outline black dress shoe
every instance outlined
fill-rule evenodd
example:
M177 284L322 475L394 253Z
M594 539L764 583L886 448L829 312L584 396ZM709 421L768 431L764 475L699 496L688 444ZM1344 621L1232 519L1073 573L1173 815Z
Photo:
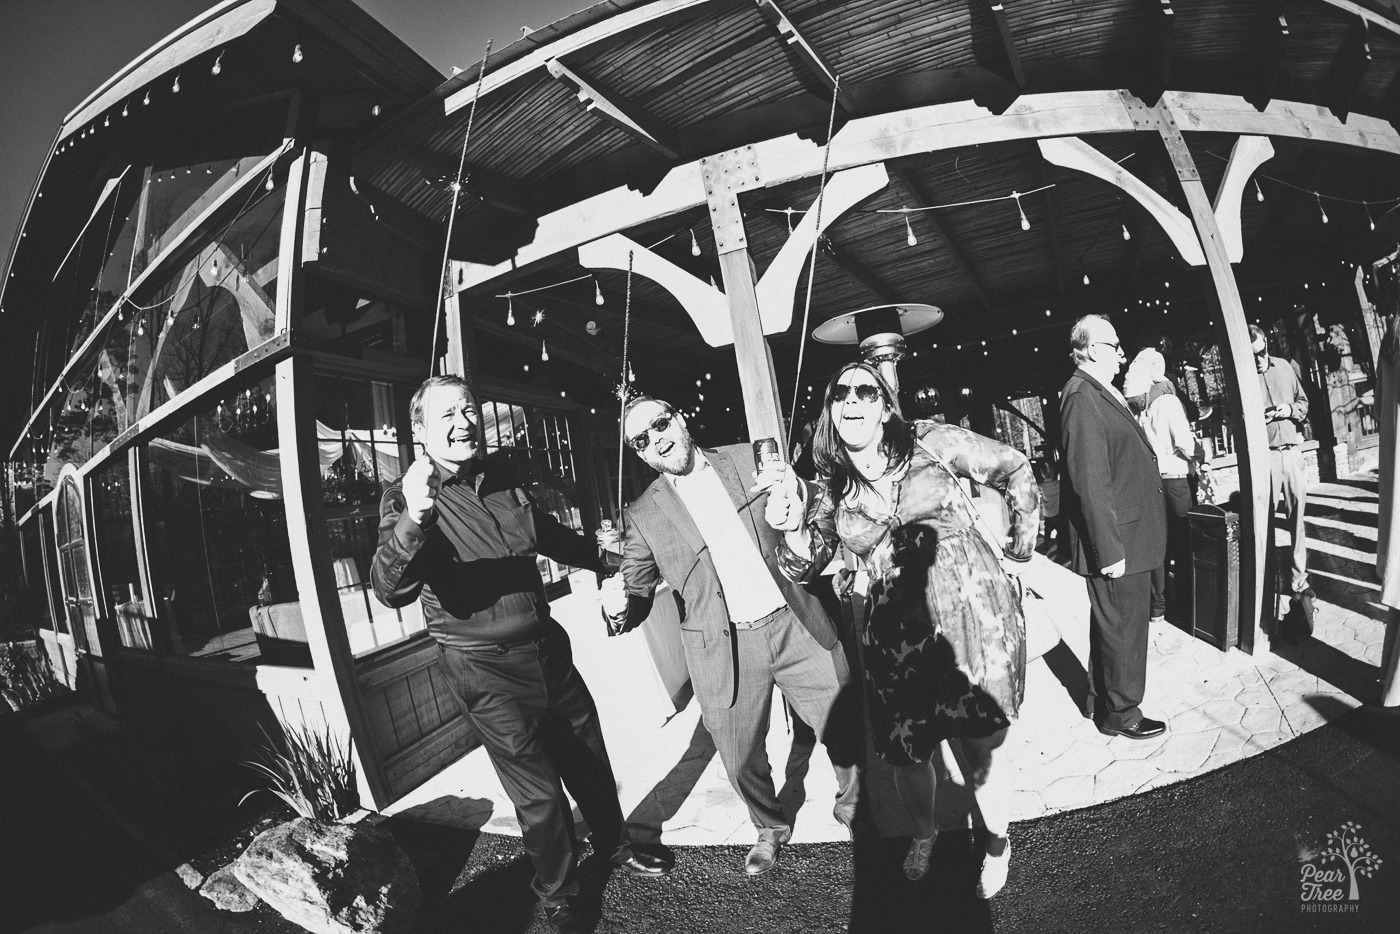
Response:
M627 845L616 850L609 858L613 865L633 875L640 876L659 876L669 874L674 867L674 862L655 855L638 851Z
M587 934L587 928L579 918L572 906L566 902L558 905L541 904L546 919L554 930L562 934Z
M1166 730L1165 722L1143 717L1132 726L1122 727L1113 727L1103 724L1098 725L1099 732L1105 735L1116 735L1134 739L1142 739L1155 737L1164 734Z

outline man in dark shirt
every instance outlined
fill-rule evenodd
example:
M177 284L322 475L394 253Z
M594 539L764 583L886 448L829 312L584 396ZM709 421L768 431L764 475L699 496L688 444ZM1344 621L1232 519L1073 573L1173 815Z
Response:
M532 885L552 926L562 931L583 930L568 899L578 893L573 821L563 788L568 787L590 829L595 849L632 874L657 875L670 870L668 861L633 850L627 840L615 783L593 699L573 663L568 635L551 616L536 562L538 553L576 567L605 570L592 540L567 528L535 505L499 457L482 458L478 408L466 382L457 376L441 376L428 379L414 395L410 408L414 439L426 452L382 496L378 546L371 574L376 595L386 606L399 607L421 599L428 631L438 643L443 673L515 806L525 848L536 868Z

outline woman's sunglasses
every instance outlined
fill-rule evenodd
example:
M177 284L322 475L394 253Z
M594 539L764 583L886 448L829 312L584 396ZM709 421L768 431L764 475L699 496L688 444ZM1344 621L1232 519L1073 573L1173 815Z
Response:
M831 403L838 403L845 402L851 393L861 402L874 402L882 398L882 392L878 386L871 384L844 384L838 383L831 388Z
M648 429L644 429L640 434L628 439L629 446L639 454L646 450L651 443L651 432L661 433L669 429L674 417L674 412L664 412L651 421Z

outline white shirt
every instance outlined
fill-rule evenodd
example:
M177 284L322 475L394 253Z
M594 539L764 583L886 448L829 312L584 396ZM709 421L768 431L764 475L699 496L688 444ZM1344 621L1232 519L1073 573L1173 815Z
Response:
M702 452L697 449L695 467L687 476L664 474L684 504L707 546L723 591L730 618L739 623L754 622L781 608L787 601L771 575L761 552L745 528L722 480Z

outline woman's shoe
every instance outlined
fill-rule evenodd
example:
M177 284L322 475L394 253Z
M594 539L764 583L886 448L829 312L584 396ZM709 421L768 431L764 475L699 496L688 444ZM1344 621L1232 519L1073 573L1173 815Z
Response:
M1002 853L998 856L987 854L984 858L977 890L978 897L982 899L992 899L1004 886L1008 877L1011 846L1008 838Z
M929 868L931 850L939 835L936 830L933 835L927 838L914 837L903 865L904 873L910 881L917 881L925 876Z

